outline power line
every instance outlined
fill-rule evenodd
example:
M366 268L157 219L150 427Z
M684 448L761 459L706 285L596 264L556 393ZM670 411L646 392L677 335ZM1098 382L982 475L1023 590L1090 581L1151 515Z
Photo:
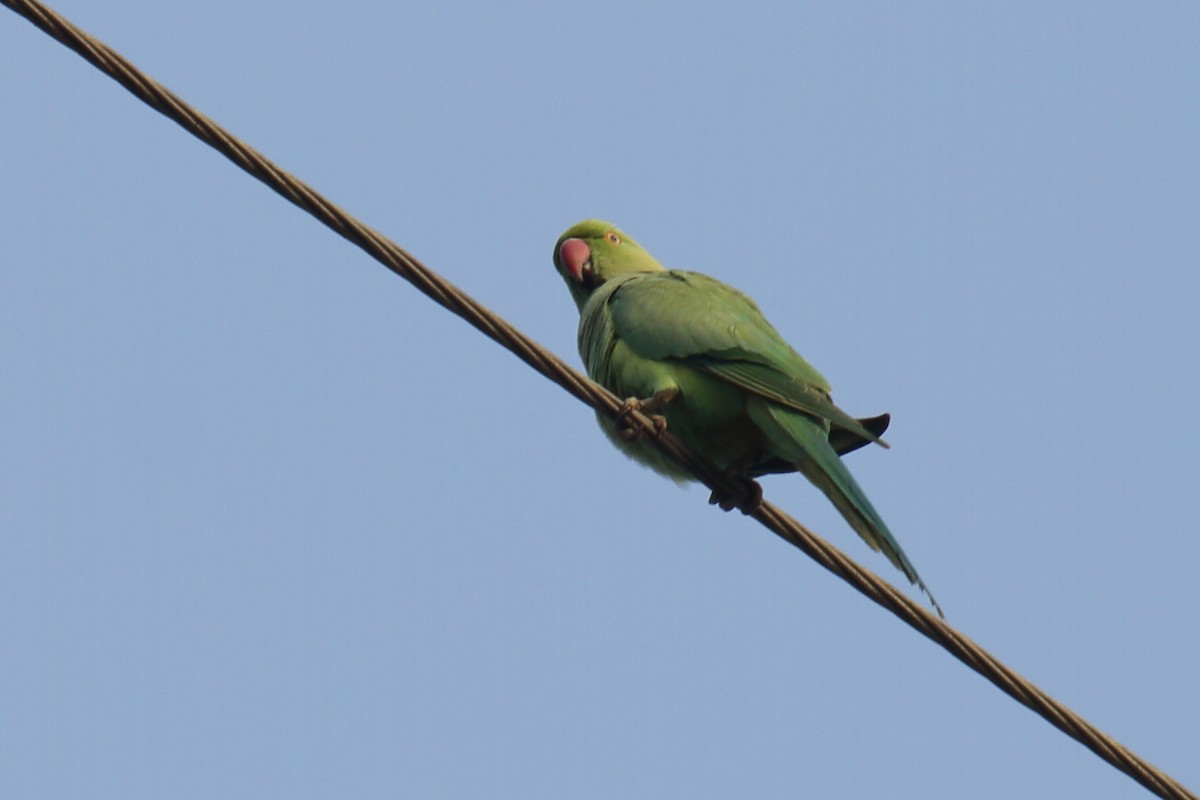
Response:
M80 29L37 0L0 0L53 38L73 50L143 101L226 156L235 164L351 242L444 307L458 315L583 402L613 419L621 410L621 401L601 386L594 383L382 235L370 229L193 108L138 69L111 48ZM752 517L947 651L1008 694L1158 796L1172 800L1200 800L1186 788L1035 686L970 639L774 506L764 501ZM734 496L741 487L688 452L670 432L657 437L653 422L635 411L628 416L656 445L710 488Z

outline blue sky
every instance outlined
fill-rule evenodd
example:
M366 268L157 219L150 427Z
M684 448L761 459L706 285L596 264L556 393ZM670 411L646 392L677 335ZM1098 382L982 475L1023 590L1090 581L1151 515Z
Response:
M0 15L0 242L0 795L15 797L1145 797L1145 791L749 520L708 508L704 489L679 489L610 449L586 408L128 95L71 53L8 11ZM866 449L847 460L957 627L1193 790L1200 788L1200 646L1196 472L1200 273L1200 10L1131 3L698 4L92 3L63 0L56 7L214 118L575 364L575 310L549 259L559 232L586 216L613 219L667 264L708 272L753 294L772 321L833 383L838 404L857 414L893 413L892 450ZM901 580L800 477L767 479L766 496L889 580Z

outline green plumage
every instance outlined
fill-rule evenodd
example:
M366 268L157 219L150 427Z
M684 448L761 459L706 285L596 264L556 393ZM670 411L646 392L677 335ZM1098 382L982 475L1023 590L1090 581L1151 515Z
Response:
M749 297L705 274L665 269L634 241L608 223L590 219L567 230L556 244L554 259L580 310L579 350L590 376L622 398L650 399L666 391L672 398L656 411L690 450L728 473L750 478L767 473L799 471L821 490L868 545L884 554L913 583L926 590L915 569L838 455L867 442L878 442L888 417L857 420L832 403L828 381L781 338ZM600 423L615 444L637 460L679 481L691 477L647 442L622 440L606 418Z

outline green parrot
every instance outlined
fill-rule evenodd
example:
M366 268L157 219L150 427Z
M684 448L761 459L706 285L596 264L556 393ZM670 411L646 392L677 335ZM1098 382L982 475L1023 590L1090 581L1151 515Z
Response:
M880 444L890 416L855 419L833 404L829 382L784 340L747 295L701 273L665 268L634 240L608 222L588 219L569 228L556 243L553 259L580 311L578 347L589 376L625 400L624 413L636 409L650 416L659 430L670 430L689 450L746 487L738 497L713 496L710 502L752 513L761 501L761 490L753 479L766 474L799 471L826 495L854 530L933 600L917 572L839 456L871 442ZM603 430L629 456L680 482L693 477L664 455L627 422L599 417Z

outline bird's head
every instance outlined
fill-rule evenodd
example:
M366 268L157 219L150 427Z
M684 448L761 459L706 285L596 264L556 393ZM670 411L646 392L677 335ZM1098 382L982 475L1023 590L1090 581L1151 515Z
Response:
M598 220L587 220L574 225L562 234L555 246L553 257L556 268L566 282L578 306L582 308L594 290L610 279L634 273L661 271L663 267L647 252L631 238L609 223Z

